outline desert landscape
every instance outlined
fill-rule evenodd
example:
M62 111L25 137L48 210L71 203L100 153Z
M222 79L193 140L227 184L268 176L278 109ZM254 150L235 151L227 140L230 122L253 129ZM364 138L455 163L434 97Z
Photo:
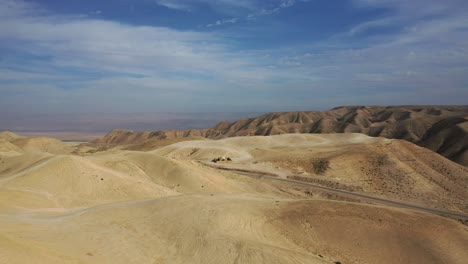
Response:
M468 258L468 168L407 140L368 136L364 133L337 133L327 130L325 134L289 133L284 132L303 132L301 127L309 126L301 113L291 120L292 112L285 123L260 136L234 135L210 139L207 131L140 133L119 130L93 142L77 145L46 137L26 137L10 132L0 132L0 263L344 263L465 263ZM277 127L283 115L270 114L279 118L235 122L230 125L224 124L226 131L242 131L255 121L255 127ZM448 122L447 129L452 129L453 123ZM451 145L452 149L460 147L458 143Z
M352 0L330 1L292 0L124 0L114 1L0 0L0 264L468 264L468 0Z

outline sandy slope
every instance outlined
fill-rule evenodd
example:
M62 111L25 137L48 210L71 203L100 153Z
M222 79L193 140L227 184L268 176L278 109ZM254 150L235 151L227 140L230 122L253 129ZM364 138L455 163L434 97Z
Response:
M178 159L191 159L200 161L205 163L216 157L223 156L232 158L234 162L211 164L218 166L261 172L271 173L282 177L302 180L340 189L355 191L396 199L401 199L439 208L468 212L468 169L452 162L426 149L414 145L405 141L380 138L371 138L361 134L331 134L327 135L307 134L289 134L267 137L237 137L214 141L194 141L177 143L152 152L157 154ZM315 159L324 159L330 162L329 169L322 175L314 174L312 164Z
M0 139L0 155L5 156L14 156L19 155L24 152L23 151L22 149L6 140Z
M246 195L199 195L178 196L138 202L130 202L96 207L65 214L25 214L0 220L0 256L9 263L119 263L331 263L338 261L345 263L463 263L468 257L466 250L468 239L466 227L454 221L422 213L341 202L271 199L267 199Z
M5 131L0 133L0 139L7 140L5 141L10 141L16 139L22 138L21 136L9 131Z
M10 142L24 150L26 152L33 153L31 152L41 153L45 153L43 152L54 154L68 154L72 152L74 148L72 148L63 142L59 140L50 138L42 137L36 137L32 138L22 138L11 140Z
M369 137L360 134L338 135L295 135L253 137L181 142L148 152L115 149L81 156L70 154L70 147L48 139L9 139L18 148L16 156L0 152L0 263L336 263L463 263L467 258L468 228L457 220L405 209L337 201L335 197L319 194L312 197L297 185L255 179L207 166L212 158L219 156L230 156L235 161L218 165L268 171L286 177L294 172L308 179L328 179L321 184L340 183L336 188L360 188L359 191L409 200L439 199L433 204L461 211L466 207L466 169L438 155L405 142ZM307 168L311 160L318 157L331 160L329 171L324 175L314 175ZM377 168L372 167L372 158L377 153L386 153L389 162ZM402 186L398 192L390 188L394 179ZM402 174L417 182L410 184L403 182ZM391 175L378 181L378 177L382 172ZM376 193L377 188L383 188L384 193ZM365 164L366 170L360 169Z

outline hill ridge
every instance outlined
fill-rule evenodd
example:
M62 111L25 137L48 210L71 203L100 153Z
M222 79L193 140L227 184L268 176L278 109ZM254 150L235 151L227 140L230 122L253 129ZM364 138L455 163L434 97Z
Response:
M272 112L251 118L246 118L233 122L221 122L208 129L168 130L137 132L114 130L102 138L93 141L94 144L104 144L117 145L142 143L149 139L164 139L190 137L204 137L210 139L217 139L229 137L259 135L264 136L291 133L360 133L374 137L382 137L394 139L402 139L427 148L465 166L468 166L468 106L340 106L327 111Z

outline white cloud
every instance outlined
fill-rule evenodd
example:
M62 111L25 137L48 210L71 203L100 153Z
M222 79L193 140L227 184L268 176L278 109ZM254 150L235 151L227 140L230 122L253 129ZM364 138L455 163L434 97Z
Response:
M72 111L117 111L127 108L137 111L213 111L213 105L222 106L224 111L286 110L323 107L334 105L370 103L459 103L468 96L467 82L468 62L467 16L459 10L429 20L415 19L400 31L384 35L377 39L356 39L346 32L334 38L315 43L269 50L240 51L230 45L229 38L216 33L185 31L153 26L136 26L86 17L56 16L39 7L12 0L0 0L0 48L14 53L5 55L0 62L0 110L28 107L55 110L66 108ZM391 25L406 16L398 12L380 24L372 21L356 27L355 36L369 28ZM359 42L360 49L350 48L350 40ZM284 1L276 4L287 6L298 2ZM239 22L236 20L220 20L219 24ZM441 86L446 93L440 94ZM420 17L415 10L414 17Z
M353 27L349 30L349 34L352 35L356 35L367 32L368 30L378 28L383 28L388 27L397 23L397 19L393 18L381 18L379 19L365 22L357 25Z
M258 5L254 8L249 8L249 13L241 17L219 20L214 23L208 24L207 27L219 26L227 24L233 24L238 22L242 20L249 20L249 21L257 19L259 17L268 16L273 15L279 13L282 9L289 8L293 6L299 2L308 2L311 0L280 0L274 7L266 8Z
M213 10L223 13L231 13L232 9L245 9L249 10L254 9L258 2L249 0L215 0L217 1L209 0L155 0L158 5L177 10L189 11L194 8L201 4L209 6Z
M353 0L353 1L357 7L375 7L384 8L392 12L383 17L377 18L376 20L368 21L354 27L350 31L351 34L363 33L369 29L374 29L383 28L391 26L407 26L422 20L435 20L452 16L457 16L461 14L466 15L468 11L468 6L464 0L448 0L444 1L434 0L414 0L410 1L402 0Z
M264 8L260 9L255 12L248 15L247 18L250 19L254 19L258 17L265 16L267 16L279 13L282 9L289 8L295 5L300 2L308 2L311 0L280 0L278 4L275 7L271 8Z
M31 54L52 56L53 62L61 66L78 66L88 68L101 69L148 74L155 71L185 69L196 72L211 71L220 67L217 62L221 57L226 56L222 41L211 34L194 32L183 32L161 27L131 26L102 20L44 16L34 17L26 16L3 20L0 26L0 39L22 43L15 48Z
M29 12L30 6L23 3L12 1L16 4L6 13L0 5L0 44L29 59L26 66L22 60L11 59L0 61L0 81L17 82L9 85L9 91L4 85L0 86L0 90L3 94L2 108L7 107L5 100L9 101L8 106L13 102L34 105L40 104L54 106L60 102L64 105L80 105L79 100L90 102L102 101L102 107L108 109L112 104L110 97L121 103L131 93L144 102L140 104L134 102L136 107L147 108L153 106L149 101L158 99L161 107L183 107L179 104L167 104L178 96L196 97L197 92L206 96L222 87L238 91L240 96L253 89L258 90L267 89L273 78L296 79L296 73L269 69L264 66L265 61L258 61L256 53L240 53L232 50L224 39L212 33L182 31L161 27L135 26L85 17L56 16L45 11L38 14ZM36 91L40 85L43 92L40 96L30 97L15 97L21 94ZM197 103L192 101L191 107L196 107ZM17 93L12 93L10 89L17 89ZM207 101L199 103L206 106ZM139 77L124 77L134 75Z
M157 0L156 2L158 5L163 6L170 9L180 10L185 11L189 11L190 9L190 5L184 3L179 1L163 0Z
M230 18L232 19L227 19L219 20L212 24L208 24L207 27L219 26L227 24L234 24L238 22L239 20L239 18Z
M40 8L40 6L22 1L14 0L1 0L0 2L1 6L0 11L0 17L5 18L13 18L19 16L29 15L32 14L42 13L45 11L44 10Z

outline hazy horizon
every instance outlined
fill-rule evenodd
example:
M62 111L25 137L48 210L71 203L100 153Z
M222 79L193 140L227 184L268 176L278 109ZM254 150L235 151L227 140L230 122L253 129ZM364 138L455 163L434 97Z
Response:
M91 138L103 135L115 129L121 129L139 131L175 130L202 129L210 128L221 122L234 122L244 118L255 118L261 115L273 112L298 112L296 111L269 111L267 112L205 112L187 113L165 112L119 113L22 113L0 112L0 132L5 131L9 131L28 136L34 136L38 135L55 137L63 139L84 137ZM448 106L446 105L380 105L382 107L431 106ZM347 106L336 106L325 110L319 109L303 109L299 111L326 111L341 107L354 107L349 105ZM366 105L371 107L379 105Z
M211 127L222 121L235 121L241 118L255 117L262 113L97 113L72 113L64 114L60 113L38 114L10 114L0 113L0 131L10 131L20 133L39 132L43 133L50 132L73 132L87 134L91 134L95 133L100 134L106 133L114 129L125 129L139 131L144 131L149 130L154 131L158 130L187 129L202 129Z

